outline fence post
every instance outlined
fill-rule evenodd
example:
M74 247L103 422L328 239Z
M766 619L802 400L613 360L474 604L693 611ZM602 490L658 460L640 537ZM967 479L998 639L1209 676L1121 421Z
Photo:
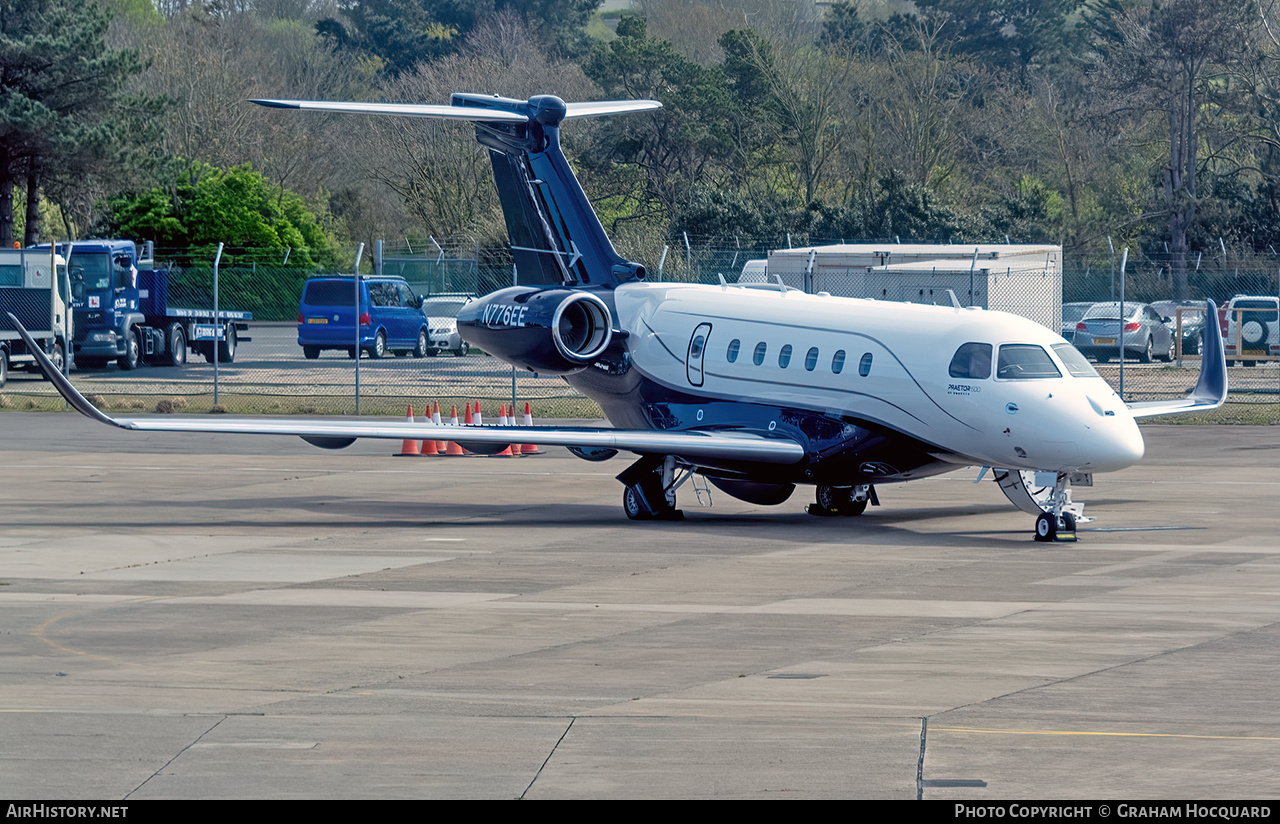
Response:
M214 405L217 406L219 402L219 338L218 334L219 306L219 268L224 246L224 242L219 242L216 253L213 268L213 316L214 340L212 344L214 371Z
M360 415L360 344L361 340L360 323L360 300L361 294L359 269L364 246L364 242L360 242L357 247L353 272L354 296L354 309L353 324L355 331L354 335L355 383L355 415Z

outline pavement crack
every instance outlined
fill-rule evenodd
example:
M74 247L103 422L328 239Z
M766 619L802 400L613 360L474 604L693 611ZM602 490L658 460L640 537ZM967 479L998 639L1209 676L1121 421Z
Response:
M224 715L218 719L215 723L199 735L193 740L181 749L171 758L132 790L124 796L124 800L128 800L151 780L160 774L192 747L199 743L199 742L225 720L228 717Z
M921 717L921 723L920 742L917 766L917 800L923 800L923 766L925 757L927 734L927 717Z
M536 782L562 742L568 734L576 720L576 716L571 717L568 725L548 754L530 782L519 798L523 800Z

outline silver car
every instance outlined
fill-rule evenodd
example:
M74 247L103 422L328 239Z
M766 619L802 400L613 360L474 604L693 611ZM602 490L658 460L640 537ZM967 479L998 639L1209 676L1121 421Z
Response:
M1155 309L1144 303L1125 303L1123 323L1120 317L1120 302L1103 302L1092 305L1076 326L1073 343L1080 352L1100 363L1104 363L1119 355L1122 344L1125 357L1135 357L1146 364L1158 359L1172 362L1174 355L1174 340L1172 331Z
M424 299L422 306L423 313L428 317L429 348L428 353L433 355L445 351L450 351L459 356L466 356L469 351L469 344L460 338L457 328L456 317L461 308L471 300L471 296L457 295L442 296L438 295Z

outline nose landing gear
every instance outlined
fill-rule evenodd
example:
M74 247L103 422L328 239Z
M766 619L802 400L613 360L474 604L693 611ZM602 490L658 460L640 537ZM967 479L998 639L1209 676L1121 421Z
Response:
M1048 508L1037 516L1034 538L1038 542L1077 542L1076 525L1078 517L1082 512L1084 505L1072 503L1069 486L1070 474L1059 472L1046 504Z

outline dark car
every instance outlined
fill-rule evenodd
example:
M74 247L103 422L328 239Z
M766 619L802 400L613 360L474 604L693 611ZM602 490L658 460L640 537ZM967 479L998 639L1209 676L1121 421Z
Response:
M1123 321L1120 317L1120 304L1116 302L1104 302L1093 305L1076 326L1073 343L1080 352L1102 363L1118 356L1122 344L1125 357L1136 357L1143 362L1150 362L1156 359L1171 361L1174 356L1174 341L1172 332L1162 317L1150 306L1144 303L1125 303Z
M429 348L429 322L422 310L422 298L414 293L402 277L375 277L360 278L359 347L371 358L381 358L389 352L425 357ZM355 287L352 277L324 276L309 279L304 286L300 302L298 318L298 341L307 359L315 359L325 350L344 351L352 358L357 356Z
M1181 355L1198 355L1202 347L1205 324L1205 302L1193 300L1181 301L1164 300L1152 302L1151 307L1160 315L1166 319L1166 323L1177 337L1181 325Z

